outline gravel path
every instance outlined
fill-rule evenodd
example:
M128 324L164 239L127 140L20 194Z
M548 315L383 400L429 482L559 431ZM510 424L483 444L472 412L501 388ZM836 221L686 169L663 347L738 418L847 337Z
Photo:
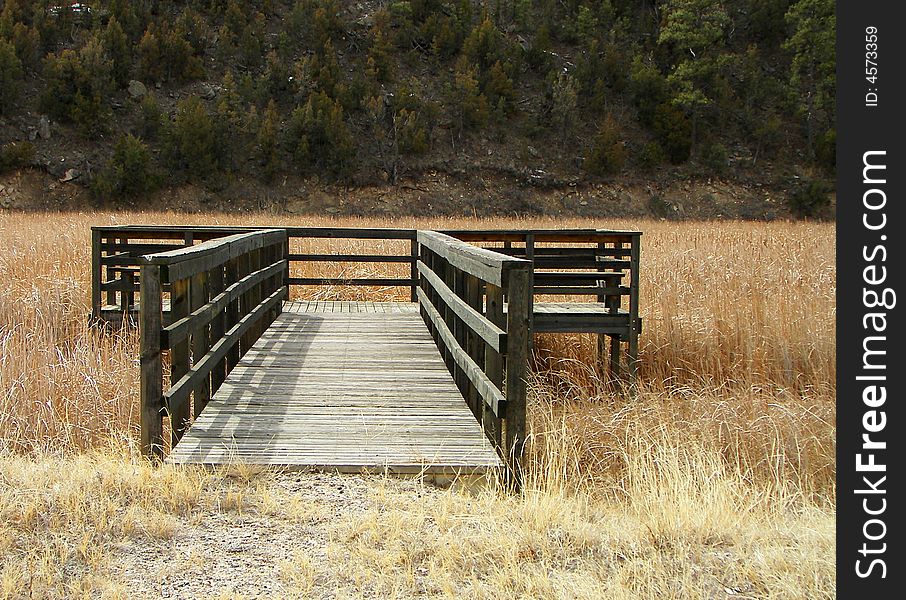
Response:
M134 536L118 547L110 566L112 578L122 582L128 597L167 598L329 598L374 597L366 591L356 589L354 574L344 572L342 562L330 557L331 532L337 523L349 517L360 516L375 506L375 499L382 491L410 493L414 496L443 493L438 489L415 480L325 473L267 473L250 479L233 481L227 478L212 486L217 497L207 500L190 514L176 517L171 537L157 541L148 536Z

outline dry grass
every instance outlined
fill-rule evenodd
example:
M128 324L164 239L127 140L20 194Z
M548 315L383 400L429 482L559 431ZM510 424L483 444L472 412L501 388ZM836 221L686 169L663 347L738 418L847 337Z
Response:
M633 400L616 393L594 366L592 336L539 336L532 394L533 452L526 493L516 498L489 491L474 497L452 491L413 499L409 490L375 485L373 508L333 524L328 556L344 565L345 574L329 573L305 551L287 557L280 567L280 580L318 594L340 589L365 596L568 597L819 597L833 595L835 376L833 226L809 224L535 221L494 221L495 227L547 227L594 226L643 229L641 388ZM200 491L221 475L166 468L152 470L133 457L137 400L136 338L134 332L102 333L87 326L90 224L201 222L202 218L173 214L31 215L0 213L0 446L0 554L3 558L0 597L89 595L128 596L105 561L121 537L168 538L193 512L233 510L237 505L296 522L264 482L225 492L216 503L199 500ZM366 221L205 216L206 223L470 227L475 221ZM320 290L327 297L390 299L400 290ZM365 251L364 242L321 242L305 248L312 251ZM356 266L355 275L378 274L378 266ZM331 265L322 274L351 273Z

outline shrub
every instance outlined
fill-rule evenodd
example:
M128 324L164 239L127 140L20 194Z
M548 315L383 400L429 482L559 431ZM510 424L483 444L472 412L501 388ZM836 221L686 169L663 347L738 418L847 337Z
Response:
M102 171L92 182L92 189L97 196L105 200L110 200L122 198L136 198L156 188L158 181L153 170L150 152L145 144L138 138L131 135L127 135L120 138L115 147L113 156Z
M654 112L652 125L660 143L672 164L679 164L689 159L692 143L692 126L690 121L683 111L670 103L666 102L657 106Z
M354 142L345 122L343 109L339 102L332 99L322 90L311 95L305 105L297 108L292 113L288 129L289 135L289 144L293 151L296 162L304 169L322 168L339 177L348 175L352 168L355 155Z
M217 167L218 161L215 126L201 100L196 96L190 96L178 103L176 116L170 136L169 144L171 149L170 155L175 167L184 170L191 175L204 178L213 174Z
M137 129L139 137L149 140L157 140L163 128L164 120L164 116L157 100L153 93L148 92L142 99L139 109L139 119Z
M608 115L600 126L596 136L592 139L592 144L583 163L583 169L592 174L601 176L614 174L620 171L625 161L626 153L619 126L612 116Z
M487 98L481 93L477 77L477 69L461 61L454 76L454 81L448 92L448 102L459 133L466 129L474 127L481 127L487 124L489 118L489 114Z
M34 160L35 152L34 146L29 142L13 142L0 147L0 175L10 170L27 166Z
M0 38L0 115L7 113L17 100L23 76L22 64L17 55L14 46L10 43Z
M109 123L110 111L108 101L115 86L113 75L113 65L99 39L93 37L77 53L72 50L64 50L59 54L50 54L45 61L44 74L47 82L41 100L41 104L44 110L61 120L75 123L82 129L83 133L92 134L105 131Z
M800 217L823 217L829 208L831 203L830 192L831 194L831 185L824 181L818 179L814 179L809 181L804 182L797 191L793 193L789 200L789 205L794 214Z
M713 143L706 146L702 153L701 160L703 165L713 173L718 175L726 172L728 165L728 156L726 148L721 143Z
M640 167L644 170L650 172L667 160L667 157L662 147L655 140L644 145L638 155L638 162Z

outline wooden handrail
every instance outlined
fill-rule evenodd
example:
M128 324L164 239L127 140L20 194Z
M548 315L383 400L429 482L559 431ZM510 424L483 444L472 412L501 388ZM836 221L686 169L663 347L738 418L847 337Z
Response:
M218 238L193 246L140 256L141 422L141 450L146 456L160 458L164 453L163 417L170 416L171 446L176 444L191 422L190 406L194 404L194 416L198 415L238 360L278 315L287 294L285 282L288 263L284 256L287 239L286 230L270 229ZM162 323L163 288L169 286L172 323L166 326ZM165 350L170 354L170 388L164 393L162 355Z
M526 386L531 330L532 298L530 286L531 262L474 246L445 234L429 231L418 231L419 285L417 295L422 315L457 385L488 437L508 463L517 483L519 479L526 438ZM502 309L505 296L508 304L507 312Z

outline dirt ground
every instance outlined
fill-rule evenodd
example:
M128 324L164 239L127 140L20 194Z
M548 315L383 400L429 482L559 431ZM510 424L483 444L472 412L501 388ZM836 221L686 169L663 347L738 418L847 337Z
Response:
M77 181L64 181L44 171L27 169L0 176L0 209L81 211L94 209L157 210L184 212L261 212L296 215L357 216L466 216L629 217L650 216L667 220L716 219L771 220L790 217L782 192L757 182L744 184L713 179L658 181L626 181L593 184L535 181L489 172L451 174L431 171L403 180L396 184L349 187L303 179L278 181L273 187L240 179L227 183L218 191L192 184L163 189L142 199L111 205L97 205L86 187Z

